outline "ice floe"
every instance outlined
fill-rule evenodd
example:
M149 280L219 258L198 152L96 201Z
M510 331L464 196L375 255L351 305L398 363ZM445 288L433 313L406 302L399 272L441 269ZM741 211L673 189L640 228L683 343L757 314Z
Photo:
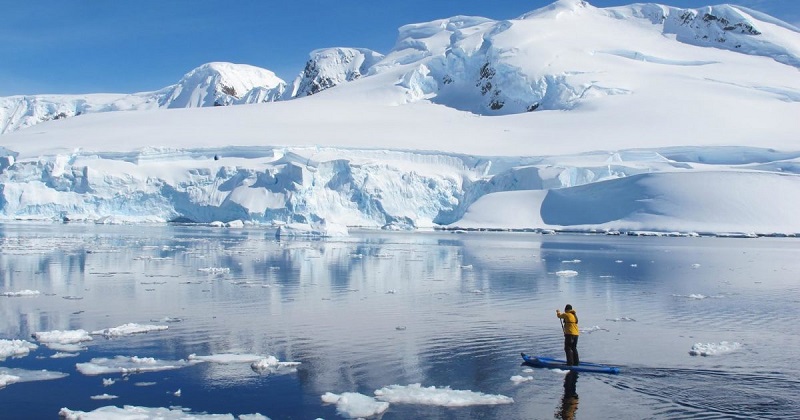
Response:
M43 370L28 370L16 368L6 368L0 367L0 388L1 388L14 383L61 379L69 375L65 373Z
M607 321L616 322L635 322L636 320L632 318L628 317L617 317L619 318L607 319L606 318Z
M109 328L92 332L91 335L101 335L107 338L113 338L130 335L146 333L150 332L167 330L170 327L159 325L146 325L133 323L129 323L117 327Z
M223 353L205 356L199 356L195 354L189 355L188 360L195 362L207 362L221 364L243 364L248 363L253 371L261 374L284 373L292 373L296 371L296 367L300 365L300 362L282 362L276 357L271 355L266 357L262 355L248 354Z
M585 334L590 334L594 332L600 331L604 331L609 332L609 330L596 325L594 326L580 329L580 333Z
M149 419L172 420L236 420L269 420L269 418L260 414L247 414L236 417L230 414L217 414L193 413L188 409L169 408L159 407L155 408L125 405L124 407L109 406L101 407L89 412L80 411L63 408L58 412L61 419L68 420L128 420Z
M0 339L0 361L3 361L10 357L23 357L28 355L30 351L38 348L37 345L24 340L10 340Z
M161 360L149 357L125 356L117 356L113 358L93 358L89 362L76 364L76 368L81 374L92 376L113 373L121 373L125 374L179 369L188 366L192 365L199 362L188 360Z
M515 402L512 398L501 395L494 395L481 393L468 390L454 390L449 387L424 387L417 383L405 386L397 385L391 385L375 391L376 398L382 401L393 403L431 405L449 407L459 407L479 405L488 405L509 404Z
M718 343L695 343L689 352L690 355L695 356L715 356L734 352L742 347L742 343L723 341Z
M522 383L527 382L533 381L533 376L527 376L515 375L510 378L510 380L516 385L518 385Z
M378 401L374 398L359 393L347 392L340 394L336 394L328 392L321 396L322 402L329 404L336 404L337 413L343 417L352 418L363 418L375 416L384 412L388 409L390 404L387 402Z
M56 330L40 332L34 332L31 337L53 350L67 352L77 352L85 349L80 343L93 340L89 333L81 328L77 330Z
M118 396L104 393L105 394L95 395L90 397L90 399L95 400L109 400L118 398Z
M7 292L0 293L0 296L11 297L20 297L37 296L41 294L41 292L37 290L30 290L26 289L26 290Z
M711 298L719 298L723 297L719 295L714 296L710 296L702 294L692 293L694 294L685 295L675 294L671 295L674 297L687 298L687 299L700 300Z
M74 357L78 356L78 353L68 352L58 352L50 356L50 358L58 359L61 358L67 358Z
M230 268L226 267L205 267L207 268L202 268L198 269L198 271L209 274L226 274L230 273Z
M560 277L573 277L578 275L578 272L574 270L560 270L562 271L557 271L555 274Z

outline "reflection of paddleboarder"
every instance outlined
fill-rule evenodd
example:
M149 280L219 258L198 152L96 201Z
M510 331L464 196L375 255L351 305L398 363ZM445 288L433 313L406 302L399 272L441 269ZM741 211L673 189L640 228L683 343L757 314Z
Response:
M572 305L568 304L564 307L566 312L562 313L558 310L556 310L557 317L561 319L565 339L564 346L565 354L566 352L567 365L575 366L579 365L579 357L577 349L578 335L579 337L578 318L576 312L572 309Z
M579 400L576 391L576 385L578 376L578 372L574 371L569 371L564 380L564 393L558 410L555 414L555 418L567 420L573 420L578 407Z

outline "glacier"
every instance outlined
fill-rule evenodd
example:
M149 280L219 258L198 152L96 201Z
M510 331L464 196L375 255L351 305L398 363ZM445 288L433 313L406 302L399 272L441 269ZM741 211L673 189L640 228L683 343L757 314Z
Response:
M291 87L267 70L215 62L188 73L178 84L152 94L0 97L0 220L73 221L100 223L212 223L216 225L321 226L399 230L436 228L603 232L666 232L756 235L796 235L800 230L800 139L797 134L800 111L800 30L749 8L725 5L689 10L649 3L600 9L580 0L564 0L508 21L462 16L402 26L394 48L385 54L361 48L330 48L315 50Z

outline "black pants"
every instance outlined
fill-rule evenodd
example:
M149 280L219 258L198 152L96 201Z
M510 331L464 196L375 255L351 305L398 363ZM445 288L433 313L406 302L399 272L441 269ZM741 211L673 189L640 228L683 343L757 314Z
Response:
M565 335L564 348L568 365L579 365L579 357L577 348L578 336L574 335Z

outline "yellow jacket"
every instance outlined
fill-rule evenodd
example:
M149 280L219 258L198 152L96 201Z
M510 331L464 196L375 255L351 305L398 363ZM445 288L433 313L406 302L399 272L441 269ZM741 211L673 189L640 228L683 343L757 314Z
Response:
M557 310L557 316L563 320L563 330L565 335L572 335L577 336L579 335L578 320L577 316L576 311L572 310L562 313Z

